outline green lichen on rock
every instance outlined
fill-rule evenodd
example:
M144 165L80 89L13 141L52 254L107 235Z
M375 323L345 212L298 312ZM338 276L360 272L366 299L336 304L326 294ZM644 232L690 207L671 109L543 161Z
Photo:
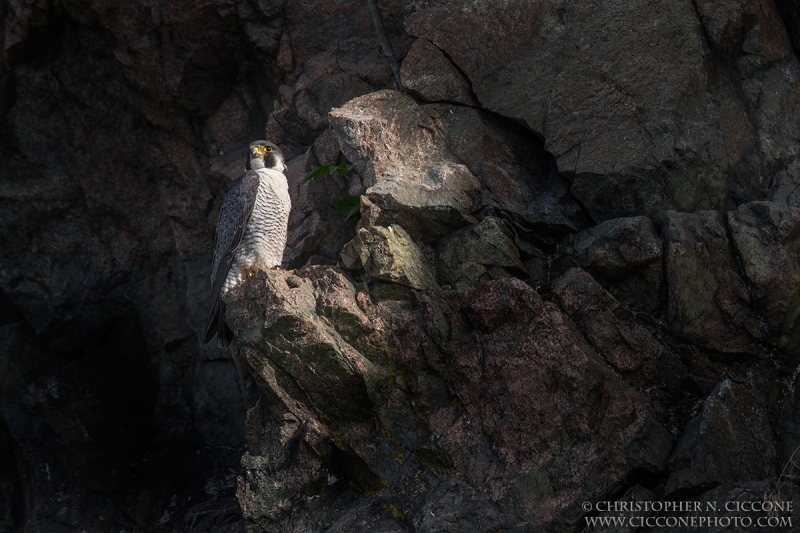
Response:
M432 471L437 477L441 477L447 473L452 473L456 471L456 469L448 465L445 458L444 458L432 450L423 448L415 451L415 456L420 463L428 469Z
M392 518L397 519L404 519L405 515L403 511L398 508L396 504L389 504L385 510Z
M665 241L665 261L668 290L668 318L674 329L688 339L704 347L726 353L742 353L753 349L753 342L763 336L752 310L751 299L746 285L736 270L730 244L722 215L715 211L700 211L696 213L679 213L672 210L659 214Z
M341 257L344 267L352 271L363 271L376 281L391 283L418 290L434 288L436 284L432 269L423 251L401 226L395 224L387 227L375 226L359 229L354 239L345 245Z
M319 315L326 319L343 339L360 353L374 363L383 364L387 363L391 357L391 351L384 335L377 330L370 320L366 311L371 303L368 295L364 292L359 292L345 274L338 269L327 266L312 266L303 270L303 275L308 277L313 283Z

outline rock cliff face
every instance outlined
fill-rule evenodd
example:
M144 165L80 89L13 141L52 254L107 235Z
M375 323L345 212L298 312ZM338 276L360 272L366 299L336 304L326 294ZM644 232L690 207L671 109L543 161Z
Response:
M792 466L777 478L800 442L798 266L800 262L800 39L796 6L787 0L702 1L390 0L379 2L408 92L395 92L365 3L357 0L141 2L5 0L0 88L0 239L0 531L386 532L579 530L586 527L584 502L694 499L713 502L778 495L800 507ZM207 304L209 254L219 202L244 161L246 143L263 135L287 153L293 210L284 270L259 273L228 296L228 320L236 335L230 352L198 344ZM307 170L347 161L357 167L348 176L300 182ZM360 217L346 221L328 204L349 195L361 196Z

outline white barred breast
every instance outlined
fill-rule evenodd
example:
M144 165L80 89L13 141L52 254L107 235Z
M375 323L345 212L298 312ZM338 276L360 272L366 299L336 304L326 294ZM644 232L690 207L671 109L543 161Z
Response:
M287 227L291 204L286 177L282 172L270 169L256 169L260 179L254 207L239 247L235 253L232 264L221 292L225 293L246 277L246 268L254 271L270 269L281 265L287 236Z

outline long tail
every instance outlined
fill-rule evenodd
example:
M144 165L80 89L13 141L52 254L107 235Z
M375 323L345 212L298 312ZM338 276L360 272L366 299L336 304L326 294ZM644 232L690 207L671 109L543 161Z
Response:
M226 310L226 306L221 297L217 296L209 314L204 339L204 343L209 343L216 333L218 340L218 346L222 347L226 347L232 342L233 333L228 326L225 318Z

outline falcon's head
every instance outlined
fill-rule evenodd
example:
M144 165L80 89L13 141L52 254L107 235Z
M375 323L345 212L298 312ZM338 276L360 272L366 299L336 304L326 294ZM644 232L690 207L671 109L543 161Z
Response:
M274 144L270 142L261 140L251 143L249 147L249 155L245 170L258 170L264 168L285 172L286 168L284 157L280 149Z

